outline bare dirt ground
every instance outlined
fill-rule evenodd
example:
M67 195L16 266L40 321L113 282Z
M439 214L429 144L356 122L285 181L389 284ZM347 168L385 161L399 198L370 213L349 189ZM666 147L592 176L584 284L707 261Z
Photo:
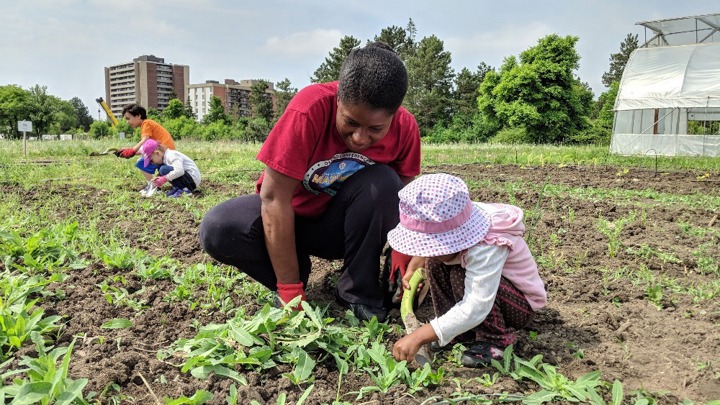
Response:
M716 298L695 303L690 295L666 290L658 306L646 297L646 285L631 277L608 277L618 269L646 269L656 278L678 279L684 286L702 286L718 278L717 274L701 274L694 253L703 244L708 256L720 261L720 221L712 210L658 199L657 192L677 196L696 195L720 196L720 184L716 181L698 181L699 172L660 172L632 168L620 174L617 168L558 166L530 167L489 165L429 166L424 172L446 172L460 176L469 183L474 200L512 203L537 214L528 219L530 244L538 260L550 301L526 331L520 331L516 353L526 358L540 353L564 375L574 378L598 369L606 381L620 380L626 392L640 389L656 395L659 403L677 403L687 399L700 404L720 397L720 301ZM99 392L116 383L127 403L154 404L153 396L177 398L203 388L216 394L211 403L224 403L230 380L213 377L203 382L156 358L156 352L180 338L194 336L193 319L203 324L226 321L223 315L195 311L162 300L174 287L172 280L141 282L131 278L127 288L131 293L145 287L143 297L150 307L140 312L107 304L97 284L114 274L100 262L73 273L62 285L67 297L42 304L48 312L63 315L68 320L58 340L65 344L82 332L87 338L78 340L71 365L71 377L89 377L87 389ZM176 205L171 208L158 207L154 224L140 224L105 213L108 227L118 227L130 245L162 256L171 247L173 257L188 265L212 260L202 252L197 240L198 219ZM294 403L304 391L279 375L289 370L280 369L272 373L246 373L249 384L240 388L242 403L276 403L279 392L287 392L289 403ZM448 377L444 385L408 396L405 387L393 387L388 393L367 395L359 403L422 403L427 397L449 398L458 387ZM328 277L339 265L317 260L307 293L317 303L327 303L340 313L332 298L334 291ZM67 216L102 209L106 191L75 187L65 191L73 202L62 215ZM306 403L331 403L337 394L337 370L331 367L317 367L315 388ZM598 231L599 217L612 221L632 216L636 214L618 236L622 246L613 258L608 253L608 237ZM472 393L530 393L539 387L502 378L492 387L471 384L461 388ZM440 358L435 365L444 365L453 376L472 377L495 371L464 369ZM113 318L132 318L134 327L122 330L100 330L101 323ZM362 386L373 385L367 375L343 380L342 393L357 391ZM140 243L146 229L156 228L165 237L148 247ZM684 225L712 229L714 233L693 236L680 229ZM529 186L508 192L502 184L523 180ZM677 260L667 260L667 256L632 254L644 250L672 254ZM417 310L425 319L432 315L428 301ZM543 189L544 185L570 188L555 195ZM623 197L623 190L648 191L633 198ZM43 197L31 189L24 197L27 202ZM587 190L601 190L591 197L576 198ZM496 186L487 189L476 186L488 180ZM401 324L396 310L388 322ZM205 183L205 189L229 186ZM342 398L354 403L355 394ZM538 332L531 340L528 331ZM119 394L111 388L106 395Z

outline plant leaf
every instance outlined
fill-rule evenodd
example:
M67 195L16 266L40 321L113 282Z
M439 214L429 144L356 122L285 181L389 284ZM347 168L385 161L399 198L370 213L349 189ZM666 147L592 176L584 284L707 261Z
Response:
M121 318L116 318L102 324L100 327L103 329L122 329L132 327L133 325L131 321L127 319Z

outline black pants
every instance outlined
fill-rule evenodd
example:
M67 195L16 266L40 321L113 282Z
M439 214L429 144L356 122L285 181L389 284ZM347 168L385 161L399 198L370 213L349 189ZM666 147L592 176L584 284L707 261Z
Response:
M398 204L398 192L403 186L398 175L389 166L377 164L365 168L351 176L331 200L326 210L321 216L312 218L295 216L295 236L301 281L306 285L311 271L310 255L330 260L343 259L342 273L338 281L338 294L347 302L361 304L379 308L383 306L383 294L379 280L381 251L386 242L387 233L399 223ZM261 204L259 195L253 194L231 199L213 208L204 216L200 228L200 241L207 253L220 262L234 266L271 290L276 290L276 277L266 248L260 208Z
M173 186L181 189L186 188L191 191L195 191L196 185L192 177L186 172L180 177L170 181ZM161 165L158 170L158 172L161 176L166 175L173 171L175 169L169 165Z

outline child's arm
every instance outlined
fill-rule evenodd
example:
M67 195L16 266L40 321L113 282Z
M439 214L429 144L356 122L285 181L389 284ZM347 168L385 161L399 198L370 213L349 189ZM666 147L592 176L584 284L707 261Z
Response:
M509 251L506 246L502 247L481 244L469 249L465 257L466 264L465 271L465 286L463 298L459 301L444 314L436 314L437 318L431 320L430 324L434 329L439 341L440 347L448 344L454 337L475 327L483 322L492 308L500 282L503 267Z
M183 176L185 172L182 156L169 149L165 151L165 155L164 164L172 166L173 170L166 175L165 176L169 182Z

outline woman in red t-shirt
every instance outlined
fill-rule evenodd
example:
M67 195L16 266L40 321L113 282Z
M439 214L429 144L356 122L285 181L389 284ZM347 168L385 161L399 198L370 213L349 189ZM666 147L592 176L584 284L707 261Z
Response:
M205 250L217 260L236 267L270 289L277 290L280 300L286 303L299 296L305 299L305 288L311 270L310 255L332 260L343 259L342 273L337 284L337 300L351 309L359 319L369 319L375 316L382 322L387 314L387 304L380 282L380 256L389 231L398 223L398 191L420 173L420 136L416 119L401 105L407 90L407 74L404 64L388 45L376 42L352 51L343 64L338 82L311 85L301 90L293 99L256 156L267 166L257 183L257 193L232 199L213 208L204 216L200 230L200 239Z

